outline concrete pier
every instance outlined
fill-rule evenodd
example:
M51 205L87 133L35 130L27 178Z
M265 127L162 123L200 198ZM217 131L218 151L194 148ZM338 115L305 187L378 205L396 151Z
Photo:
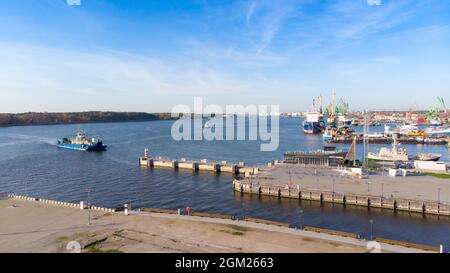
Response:
M184 159L180 160L165 160L161 158L153 158L144 156L139 158L139 166L149 168L160 168L183 169L197 171L202 171L218 173L242 174L247 175L254 175L258 174L259 169L256 167L250 167L243 164L229 164L223 161L219 163L215 162L208 162L207 160L195 161L188 161Z
M394 198L385 198L380 196L376 196L361 194L341 193L298 188L290 188L286 186L262 185L254 185L250 182L237 179L233 181L233 189L238 192L251 194L272 196L280 198L290 198L323 202L335 203L347 205L352 205L366 207L382 208L386 209L419 213L426 214L430 214L446 216L450 216L450 205L432 201L424 201L408 199Z

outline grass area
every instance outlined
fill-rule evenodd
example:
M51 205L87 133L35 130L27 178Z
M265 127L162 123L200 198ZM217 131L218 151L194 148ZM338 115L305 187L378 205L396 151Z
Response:
M221 230L221 232L227 233L232 235L239 236L245 235L245 232L249 230L248 229L244 227L233 225L231 225L231 230Z
M83 237L93 237L97 235L95 232L91 232L87 231L86 232L78 233L68 236L64 236L58 237L55 241L55 243L61 244L63 243L67 243L70 241L75 241Z
M240 231L226 230L219 230L222 232L237 236L241 236L245 234L245 233Z
M436 178L445 179L450 179L450 174L446 174L432 173L422 173L428 176L431 176Z

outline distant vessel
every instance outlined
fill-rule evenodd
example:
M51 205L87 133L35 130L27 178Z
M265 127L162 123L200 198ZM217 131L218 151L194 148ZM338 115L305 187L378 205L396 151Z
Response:
M84 132L79 130L76 136L72 138L67 138L59 139L58 142L58 147L61 148L76 150L83 151L102 151L106 150L107 146L107 145L102 144L104 143L99 139L92 138L88 138Z
M332 133L328 130L327 130L323 133L322 137L324 142L325 141L330 141L334 138L333 137Z
M306 115L305 119L302 124L304 134L316 134L320 133L324 130L325 124L325 122L323 118L322 105L322 96L320 96L316 99L313 99L313 105L311 111L307 112L306 111L305 117Z
M203 126L203 128L212 128L211 121L212 120L208 120L208 122L207 120Z
M450 127L448 126L438 126L436 127L429 127L426 132L429 135L450 135Z
M351 125L354 126L359 126L359 121L355 119L354 118L351 122Z
M323 129L325 125L325 123L321 117L319 112L306 112L306 117L302 125L303 126L303 130L305 134L316 134L320 133Z
M391 135L398 134L410 136L424 136L423 131L422 133L416 125L408 124L404 124L391 129L391 127L387 125L384 126L384 134L387 135Z
M435 154L430 154L420 153L416 156L415 160L422 161L438 161L440 159L441 155Z
M408 161L408 155L406 150L404 149L398 148L397 138L397 134L393 134L393 142L392 149L389 149L385 147L381 148L378 154L373 153L369 152L368 154L368 158L369 160L380 161Z

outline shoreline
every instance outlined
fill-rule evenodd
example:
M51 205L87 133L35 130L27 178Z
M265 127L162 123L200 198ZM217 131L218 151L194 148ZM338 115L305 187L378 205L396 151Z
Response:
M0 123L0 128L21 127L26 127L31 126L29 127L43 126L47 126L68 125L73 125L94 124L99 124L120 123L131 123L140 122L138 123L145 122L154 122L163 121L176 120L174 119L168 118L170 119L158 119L150 120L152 119L146 120L139 120L119 121L101 121L83 122L63 123L65 122L57 123L52 123L32 124L26 124L6 125L1 125Z
M86 111L82 112L38 112L16 113L0 113L0 128L7 127L38 126L59 125L82 124L111 123L142 122L169 120L174 120L169 113L158 113L136 112L125 112L103 111Z
M5 224L0 227L0 252L42 252L66 252L62 245L71 239L78 240L87 247L83 252L116 250L122 252L225 252L229 253L250 252L357 252L361 253L368 252L366 246L368 241L356 238L352 234L310 227L303 229L296 229L273 222L257 219L240 220L226 219L222 216L200 213L189 216L177 215L175 211L130 211L128 217L122 212L115 212L100 210L83 210L75 206L65 206L63 202L39 202L32 198L26 200L9 198L0 201L0 217ZM383 252L437 252L438 248L388 240L378 238ZM92 215L91 226L86 225L88 212ZM177 246L167 248L167 244ZM9 241L15 248L10 248ZM30 248L30 244L36 246Z

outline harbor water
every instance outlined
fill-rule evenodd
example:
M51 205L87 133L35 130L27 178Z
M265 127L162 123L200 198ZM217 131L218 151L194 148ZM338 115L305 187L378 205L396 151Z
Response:
M246 216L288 222L295 226L307 225L358 233L367 239L370 235L370 220L374 220L374 236L436 246L440 244L450 247L450 217L424 216L417 214L401 213L340 205L244 195L234 192L231 185L232 176L170 169L147 169L138 167L138 158L148 147L152 156L163 156L175 159L183 158L199 160L204 158L215 161L244 162L249 165L264 165L270 160L281 159L284 151L305 150L317 150L323 148L321 135L304 135L300 125L302 120L295 118L280 118L280 148L273 152L261 152L259 141L174 141L170 134L173 121L89 124L82 125L82 129L94 136L100 136L108 146L108 151L100 153L89 153L56 148L56 138L74 135L79 125L29 126L0 128L0 191L28 196L72 202L87 200L87 190L91 189L90 198L92 204L109 207L116 207L130 202L132 207L152 207L174 209L190 206L196 211L227 214L242 217ZM411 154L422 152L441 154L444 161L449 161L449 153L446 146L402 145ZM370 145L369 150L375 152L384 145ZM370 127L371 132L382 131L384 127ZM346 149L349 144L339 144L337 149ZM357 151L361 158L362 145L358 144Z

